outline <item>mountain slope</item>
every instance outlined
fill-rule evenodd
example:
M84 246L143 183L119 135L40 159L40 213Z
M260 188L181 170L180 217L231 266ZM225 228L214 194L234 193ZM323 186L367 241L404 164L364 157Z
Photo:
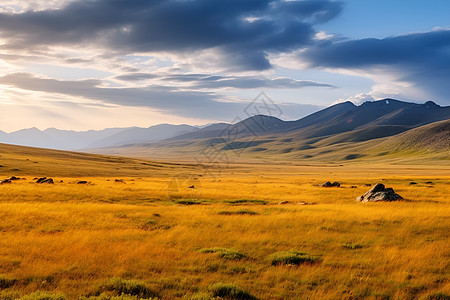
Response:
M394 136L388 139L379 145L379 147L392 152L413 151L447 151L450 158L450 120L441 121L415 128L408 131Z

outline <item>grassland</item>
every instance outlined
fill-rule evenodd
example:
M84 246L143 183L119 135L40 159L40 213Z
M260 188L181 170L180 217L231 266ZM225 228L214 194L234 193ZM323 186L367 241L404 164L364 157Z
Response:
M153 298L170 299L210 299L215 297L237 299L448 299L450 292L450 174L448 166L407 165L397 166L376 162L361 164L317 164L311 165L277 164L231 164L214 177L206 174L201 165L162 163L142 160L60 152L0 145L0 177L14 176L27 178L0 186L0 299L77 299L81 298L110 299L121 295L125 299ZM405 201L390 203L359 203L354 200L376 182L382 182L404 197ZM35 184L33 177L51 176L56 184ZM316 186L327 180L341 182L341 188L323 188ZM90 184L78 184L81 179Z

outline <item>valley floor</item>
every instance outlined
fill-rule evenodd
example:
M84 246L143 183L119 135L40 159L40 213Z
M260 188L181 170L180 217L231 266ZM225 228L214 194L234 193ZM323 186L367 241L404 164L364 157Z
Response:
M97 299L109 299L122 293L131 295L127 299L151 298L174 299L210 299L218 296L235 299L448 299L450 292L450 249L449 245L450 221L450 176L448 167L370 165L328 166L262 165L232 165L213 176L206 174L196 166L180 166L167 173L137 174L115 172L120 176L63 176L71 170L47 172L55 181L54 185L37 184L32 180L35 175L42 176L42 172L18 170L24 179L0 186L0 299L40 299L46 296L55 299L89 297ZM357 203L355 198L380 181L407 199L391 203ZM328 180L341 182L340 188L324 188L317 186ZM6 165L0 172L1 176L13 175ZM89 184L77 184L83 179Z

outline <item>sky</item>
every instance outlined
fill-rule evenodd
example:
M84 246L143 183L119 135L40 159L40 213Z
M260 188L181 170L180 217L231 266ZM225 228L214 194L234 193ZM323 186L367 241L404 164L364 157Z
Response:
M389 97L412 102L433 101L440 105L450 105L450 1L442 0L141 0L2 0L0 4L0 130L8 132L31 127L82 130L137 126L144 127L163 123L199 125L221 121L230 122L237 119L262 91L269 96L284 120L295 120L324 107L347 101L357 104Z

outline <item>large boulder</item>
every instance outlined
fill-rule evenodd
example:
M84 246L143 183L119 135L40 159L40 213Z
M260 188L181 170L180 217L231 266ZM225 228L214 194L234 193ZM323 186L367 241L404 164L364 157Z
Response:
M384 184L378 183L374 186L367 192L363 195L356 198L358 199L355 200L362 202L367 202L388 201L393 201L400 200L404 199L401 196L394 192L395 191L391 188L385 188Z

